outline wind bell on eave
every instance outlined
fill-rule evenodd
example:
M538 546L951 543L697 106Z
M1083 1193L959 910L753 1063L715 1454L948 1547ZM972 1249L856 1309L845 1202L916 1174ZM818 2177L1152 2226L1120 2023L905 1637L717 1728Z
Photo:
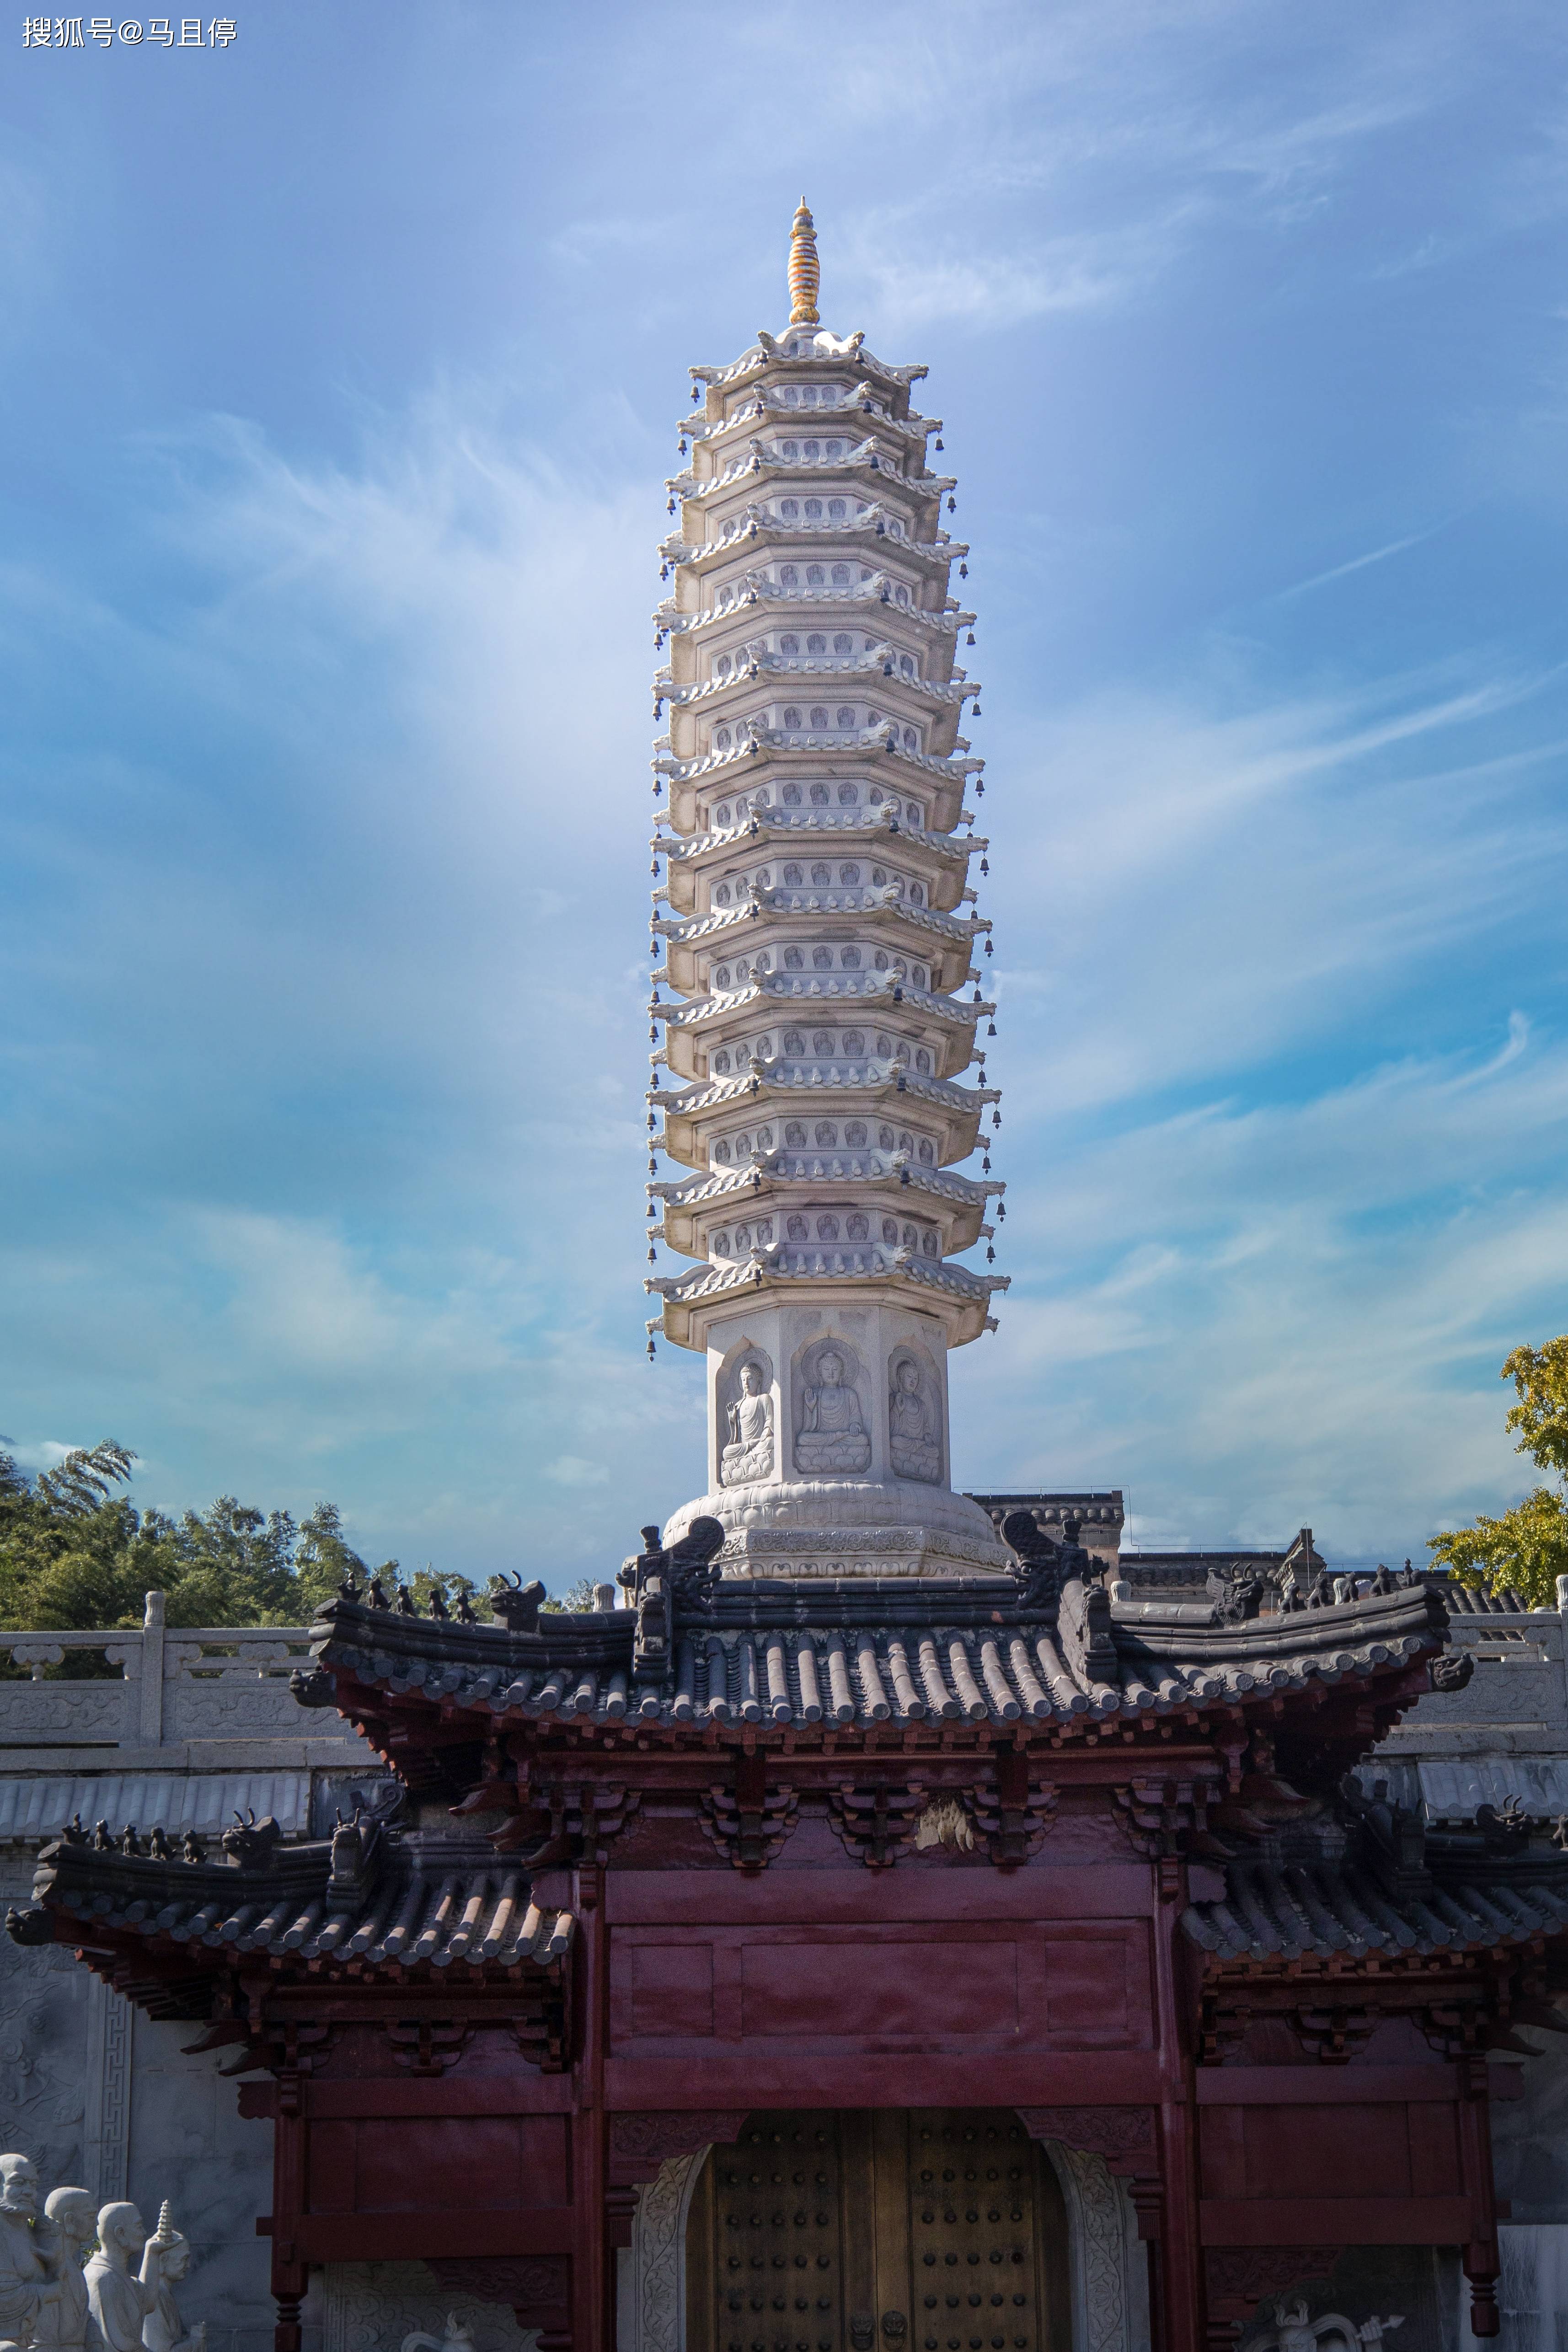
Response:
M964 799L982 766L957 731L977 688L955 663L970 614L948 593L952 566L968 554L942 527L956 484L926 463L938 425L910 407L924 366L892 366L820 324L815 223L803 199L790 226L788 322L726 366L695 367L688 468L666 486L678 520L659 552L671 592L653 617L669 658L653 688L669 727L654 758L656 813L653 1028L657 1038L650 1140L682 1170L650 1184L651 1237L693 1262L684 1273L648 1278L662 1311L647 1327L708 1360L708 1492L674 1516L666 1540L700 1515L722 1520L726 1574L947 1573L1001 1565L1005 1556L984 1511L952 1488L948 1453L947 1355L994 1325L989 1306L1007 1278L974 1269L965 1254L991 1240L996 1180L958 1171L981 1147L981 1120L997 1101L976 1036L996 1011L977 982L990 924L971 908L969 862L988 850Z

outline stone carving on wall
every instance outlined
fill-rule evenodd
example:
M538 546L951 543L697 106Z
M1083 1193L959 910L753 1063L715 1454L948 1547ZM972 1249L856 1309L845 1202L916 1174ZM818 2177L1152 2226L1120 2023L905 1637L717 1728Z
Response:
M747 1359L740 1369L738 1395L727 1407L724 1422L729 1435L721 1454L720 1482L727 1486L770 1477L774 1463L774 1410L764 1367L756 1357Z
M929 1395L923 1370L914 1356L904 1352L893 1360L889 1401L889 1428L892 1467L897 1475L927 1483L940 1484L942 1469L939 1416Z
M455 2327L465 2333L476 2352L537 2352L539 2330L520 2328L509 2305L442 2290L425 2263L412 2261L327 2265L322 2352L399 2352L412 2334L448 2346Z
M28 1948L0 1937L0 2146L32 2149L44 2177L83 2179L102 2203L83 2152L83 2084L81 2063L84 2011L90 2020L93 1988L104 1992L98 1981L75 1967L66 1948ZM89 2046L88 2091L92 2095L94 2052Z
M808 1349L801 1362L799 1415L794 1440L795 1467L808 1475L862 1473L870 1465L871 1445L860 1399L853 1382L854 1368L846 1348L835 1341L823 1341Z

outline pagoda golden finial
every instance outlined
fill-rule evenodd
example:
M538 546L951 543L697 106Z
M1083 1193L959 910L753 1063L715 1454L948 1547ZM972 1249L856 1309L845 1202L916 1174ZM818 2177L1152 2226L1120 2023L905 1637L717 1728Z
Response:
M790 304L789 325L818 325L820 314L816 306L820 275L812 215L803 196L794 217L790 236L788 278Z

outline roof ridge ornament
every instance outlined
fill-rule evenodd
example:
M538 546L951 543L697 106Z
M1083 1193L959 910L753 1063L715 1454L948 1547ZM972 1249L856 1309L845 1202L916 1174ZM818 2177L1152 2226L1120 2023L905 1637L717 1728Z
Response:
M816 327L821 321L816 301L821 279L812 215L803 196L792 222L787 278L790 300L789 325Z

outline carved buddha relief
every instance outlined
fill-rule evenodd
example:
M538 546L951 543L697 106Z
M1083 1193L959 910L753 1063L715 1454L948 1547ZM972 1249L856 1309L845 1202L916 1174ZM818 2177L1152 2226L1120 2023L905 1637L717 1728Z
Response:
M895 1475L928 1483L940 1484L942 1473L939 1412L928 1392L929 1383L923 1368L914 1356L905 1352L892 1360L889 1402L890 1458Z
M723 1426L727 1433L720 1458L720 1484L728 1486L771 1477L774 1461L774 1409L768 1370L757 1355L749 1355L740 1363L737 1392L724 1409Z
M801 1362L794 1444L795 1467L807 1475L863 1472L871 1463L871 1443L854 1377L858 1369L848 1349L837 1341L822 1341L808 1350Z

